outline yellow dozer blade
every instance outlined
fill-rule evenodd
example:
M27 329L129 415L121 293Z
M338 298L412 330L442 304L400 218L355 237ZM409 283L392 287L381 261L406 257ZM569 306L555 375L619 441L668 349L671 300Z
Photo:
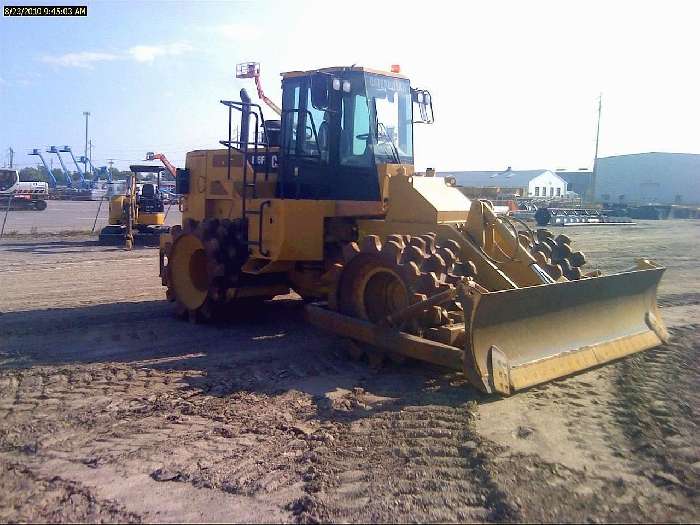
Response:
M469 299L463 297L462 304L471 304L471 316L465 307L466 332L465 355L465 372L472 382L479 381L478 388L506 394L578 372L662 344L669 337L657 309L656 293L664 268L655 268L592 278L479 294Z
M580 268L585 262L584 253L572 251L570 238L544 230L534 232L527 227L519 232L516 223L507 217L497 217L489 203L473 201L452 218L466 217L466 223L449 222L450 216L440 216L441 196L452 191L433 179L408 181L392 178L396 199L386 221L365 221L362 238L345 246L325 312L319 304L308 308L309 320L320 327L361 342L370 362L380 362L384 355L398 354L463 371L468 381L483 392L507 394L563 377L663 344L669 338L656 304L657 289L664 269L645 259L638 259L635 269L601 277L598 271L582 274ZM410 222L413 210L404 208L408 202L420 210L419 196L431 204L437 224ZM434 192L421 191L434 186Z
M665 268L650 268L606 276L491 292L466 281L455 288L403 309L386 318L385 322L375 323L363 316L348 315L324 304L307 305L307 319L318 327L369 345L378 353L389 352L463 371L469 382L484 392L508 395L516 391L592 368L607 362L660 345L668 340L668 334L657 309L656 291ZM425 332L423 337L401 331L392 321L404 321L436 305L457 298L463 309L465 323L456 323Z

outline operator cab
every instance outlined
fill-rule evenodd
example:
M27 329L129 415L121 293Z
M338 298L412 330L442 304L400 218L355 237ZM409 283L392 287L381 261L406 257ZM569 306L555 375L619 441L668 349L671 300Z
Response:
M139 205L139 214L149 214L160 213L164 211L164 206L162 194L160 190L160 183L161 175L164 170L160 166L142 165L131 165L130 170L137 178L139 174L156 174L156 181L151 181L145 180L137 184L137 198Z
M11 193L19 183L19 176L17 171L13 169L0 169L0 192L5 193Z
M331 68L313 71L284 73L282 83L283 92L280 139L280 175L278 187L279 196L283 198L373 201L380 200L378 164L414 164L413 145L414 102L420 106L419 122L432 123L432 106L428 92L412 89L407 78L395 73L374 71L363 68L350 67L346 68Z

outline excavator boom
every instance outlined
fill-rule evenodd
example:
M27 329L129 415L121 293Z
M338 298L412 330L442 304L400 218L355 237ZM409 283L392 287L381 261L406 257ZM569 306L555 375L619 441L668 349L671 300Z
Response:
M160 153L148 152L145 160L149 161L154 160L160 160L166 168L173 178L176 178L177 171L176 167L172 165L164 154Z

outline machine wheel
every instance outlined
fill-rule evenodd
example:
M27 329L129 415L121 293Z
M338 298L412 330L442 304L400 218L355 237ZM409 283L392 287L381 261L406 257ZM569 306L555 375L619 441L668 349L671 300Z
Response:
M461 248L452 239L438 245L434 233L418 236L389 235L383 244L375 234L365 237L360 244L352 243L345 246L343 252L343 263L337 265L335 284L329 298L329 307L343 314L380 324L388 316L426 298L451 288L463 278L476 276L473 263L461 260ZM448 304L427 309L422 315L397 327L402 331L422 337L424 330L452 322L447 312L461 309L453 302ZM353 343L353 358L358 358L361 352L366 354L372 365L377 366L384 356L368 345Z
M569 280L579 280L582 276L581 267L585 265L587 261L584 253L580 251L573 251L571 247L572 240L567 235L561 234L555 237L552 232L546 229L538 229L534 238L527 244L531 253L537 261L550 276L555 279L559 279L562 275Z
M47 204L46 201L42 200L38 200L34 202L34 206L35 210L39 211L43 211L47 208Z
M200 222L188 219L182 228L178 225L171 228L172 244L166 247L165 256L165 283L167 287L166 297L175 303L176 316L195 322L208 321L220 313L225 302L228 288L235 286L239 279L241 266L247 257L247 247L242 241L243 229L241 221L237 220L206 219Z

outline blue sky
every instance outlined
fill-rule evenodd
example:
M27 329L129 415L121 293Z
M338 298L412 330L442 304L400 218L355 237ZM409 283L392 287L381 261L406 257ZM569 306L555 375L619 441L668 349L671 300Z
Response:
M91 1L87 18L1 18L0 28L0 164L9 145L15 149L17 165L36 164L26 153L31 148L67 144L82 152L84 141L84 111L91 111L90 127L95 165L114 157L119 168L142 158L146 151L161 151L181 166L188 150L215 146L226 133L226 112L217 100L236 97L240 87L253 85L234 79L236 62L261 61L266 93L279 102L279 71L354 64L385 69L398 62L414 84L432 90L437 124L416 130L416 165L448 170L589 166L592 160L597 96L603 91L601 155L654 151L700 152L697 124L700 120L700 80L695 57L700 44L696 23L699 14L695 2L396 2L328 2L121 2Z

